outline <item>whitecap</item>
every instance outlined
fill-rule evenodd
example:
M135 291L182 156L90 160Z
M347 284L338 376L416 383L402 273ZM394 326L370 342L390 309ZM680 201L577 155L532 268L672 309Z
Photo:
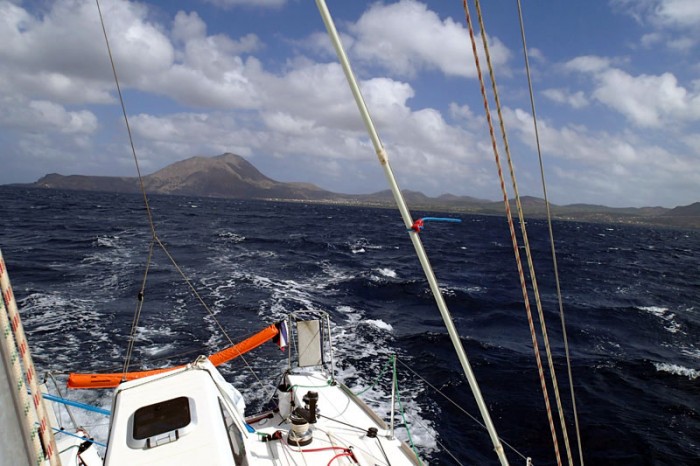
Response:
M111 236L101 235L97 237L97 238L94 244L99 247L116 248L120 239L120 236Z
M659 372L666 372L671 374L678 375L686 377L691 380L694 380L700 377L700 370L688 368L677 364L663 363L654 363L654 365Z
M139 347L140 351L150 357L161 357L173 352L175 349L175 345L171 343L168 343L163 345L152 345L144 347Z
M389 268L380 268L375 270L381 275L385 277L392 278L397 278L397 273L393 270Z
M680 331L681 327L679 323L675 321L675 314L669 311L669 309L667 308L656 306L643 306L638 308L643 311L648 312L662 319L665 323L664 328L671 333L676 333Z
M231 232L219 232L218 237L223 239L226 241L231 242L235 244L240 243L246 240L246 236Z
M381 320L380 320L369 319L364 321L364 323L375 327L381 330L391 332L394 330L393 329L392 325L388 323Z

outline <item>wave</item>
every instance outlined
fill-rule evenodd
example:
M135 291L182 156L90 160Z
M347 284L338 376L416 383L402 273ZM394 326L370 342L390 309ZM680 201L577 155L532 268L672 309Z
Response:
M660 372L664 372L685 377L686 377L690 380L694 380L700 377L700 370L688 368L677 364L665 363L654 363L655 368Z
M227 242L236 244L244 242L247 238L243 235L226 231L220 232L217 236Z
M664 323L664 328L671 333L677 333L681 331L681 325L675 320L676 314L672 312L667 308L658 306L639 306L638 309L649 313L661 319Z

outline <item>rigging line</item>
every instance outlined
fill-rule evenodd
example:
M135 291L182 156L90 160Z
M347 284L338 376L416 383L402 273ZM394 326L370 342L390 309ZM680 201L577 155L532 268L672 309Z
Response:
M186 275L177 262L157 236L153 238L159 245L163 252L168 258L173 266L176 270L200 303L204 308L219 329L232 347L234 343L214 313L203 299L187 275ZM255 371L247 361L244 355L239 352L238 356L242 359L245 365L253 376L264 392L268 392L268 389L260 379ZM268 396L273 392L269 391Z
M398 381L395 376L393 382L396 392L396 400L398 401L400 414L407 432L408 439L410 444L411 448L415 454L417 459L420 466L423 466L423 462L421 460L419 456L414 442L410 430L409 423L406 419L405 410L402 403L400 391L398 385ZM396 371L395 367L393 371Z
M360 432L367 432L367 428L365 428L353 425L328 416L326 415L317 414L318 417L323 417L323 418L343 425L357 430Z
M138 297L137 309L135 310L129 337L127 350L122 372L123 374L123 379L126 380L126 375L128 371L135 343L136 332L142 309L144 300L144 295L147 278L152 259L154 247L154 240L151 240L149 247L149 251L141 287Z
M434 390L452 404L460 411L482 427L482 428L486 428L486 426L474 416L464 409L463 407L453 400L439 389L433 385L400 359L397 358L397 361L401 364L413 374ZM523 459L527 459L527 457L503 439L499 437L501 442L519 456Z
M59 398L65 398L56 379L54 375L50 370L45 375L44 379L44 383L47 384L47 378L51 380L53 384L54 388L58 394ZM69 417L73 426L73 429L76 430L83 427L77 424L77 422L72 412L67 404L62 404ZM60 416L56 416L60 424L64 424L60 420ZM58 415L60 415L60 406ZM42 396L46 397L46 393Z
M511 211L497 144L483 76L481 69L473 26L467 1L463 0L463 6L470 37L474 59L480 86L486 118L488 124L490 137L501 188L513 248L530 332L543 396L557 463L561 466L561 457L559 451L556 429L554 424L547 387L529 300L522 263L520 258L518 242ZM482 35L484 34L482 27Z
M554 239L551 210L547 191L540 140L535 107L534 95L531 76L529 62L524 25L521 2L520 0L516 0L517 4L526 72L528 83L534 130L539 163L544 198L546 209L551 251L553 262L553 266L563 338L571 396L579 457L581 466L584 465L581 437L577 410L567 333L564 314L564 310L560 284L560 279L558 271L558 264Z
M128 119L124 101L107 33L99 0L95 0L99 15L102 29L119 97L120 103L128 134L131 149L137 171L141 192L143 197L153 241L157 243L169 259L191 290L222 332L231 345L233 345L233 341L223 327L216 317L203 300L200 295L157 235L142 176ZM264 391L265 387L253 369L242 355L239 355L242 359ZM135 324L132 328L132 337L130 341L131 349L133 352L133 335L135 332L135 325L137 321L136 315L134 319ZM124 374L128 369L128 359L124 367ZM145 286L145 276L142 288L142 293ZM140 304L138 312L140 314L141 306Z
M515 196L522 237L525 248L527 262L542 334L549 369L563 437L569 465L573 466L573 459L569 441L562 403L559 389L543 310L530 246L520 197L504 120L499 96L497 88L494 69L492 65L484 23L480 4L480 0L475 0L475 4L480 28L483 45L493 91L499 121L499 125L503 141Z
M156 235L156 231L144 185L136 152L124 102L112 53L108 38L101 8L99 0L96 0L98 11L111 65L120 101L122 111L129 138L131 149L137 172L140 185L141 193L142 193L152 235L155 239Z
M58 385L58 381L51 371L48 371L44 376L44 384L48 383L46 379L50 379L53 384L54 389L60 398L64 398L63 393L60 386ZM73 430L77 430L83 427L76 421L70 408L67 404L63 404L63 407L66 411L70 420L73 425ZM64 424L60 418L60 406L59 411L56 420L62 425ZM54 408L54 414L56 414L56 410ZM46 397L46 393L42 396Z

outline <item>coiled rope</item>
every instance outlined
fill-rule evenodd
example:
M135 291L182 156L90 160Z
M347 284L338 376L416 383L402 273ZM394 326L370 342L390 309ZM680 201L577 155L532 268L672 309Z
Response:
M132 154L136 168L141 192L147 216L152 238L149 248L149 252L141 287L138 296L138 303L135 311L123 368L124 377L126 377L135 342L135 335L142 309L148 273L153 256L154 245L157 244L169 260L199 302L204 308L231 346L235 344L215 315L203 299L191 281L181 268L157 235L152 213L148 200L130 127L123 97L107 33L99 0L95 0L108 53L128 135ZM265 386L243 356L239 355L264 391Z
M501 188L522 291L542 390L556 458L558 466L562 464L556 432L538 343L531 310L528 293L519 248L499 154L485 86L477 51L475 35L467 0L462 0L470 36L480 87ZM518 188L506 133L492 64L479 0L475 0L476 8L485 56L487 61L494 97L499 118L499 123L511 177L526 255L540 322L541 330L547 356L549 368L556 400L561 428L570 465L573 465L564 416L558 389L544 317L527 235Z

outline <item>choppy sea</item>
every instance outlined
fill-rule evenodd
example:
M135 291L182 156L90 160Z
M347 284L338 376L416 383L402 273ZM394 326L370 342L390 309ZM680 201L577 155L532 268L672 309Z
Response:
M158 234L232 339L239 340L294 310L322 309L332 316L338 376L357 391L371 386L392 353L399 357L399 387L412 439L429 464L467 464L498 464L487 433L474 421L405 367L410 367L474 417L479 414L397 211L372 208L161 196L151 196L150 201ZM700 465L700 232L633 226L555 222L554 227L584 459L588 465ZM150 231L140 195L39 190L0 186L0 242L39 372L118 371L122 365L149 248ZM500 436L516 450L505 449L512 464L525 464L520 454L531 457L535 465L556 464L507 224L502 217L461 215L462 223L430 223L421 235ZM162 254L156 251L150 271L131 369L183 363L225 347L226 339ZM527 225L571 441L575 445L573 420L546 222L528 219ZM286 359L276 346L268 343L246 358L261 378L273 384ZM267 401L241 361L223 366L222 373L246 395L251 413ZM389 416L391 385L387 376L362 396L380 413ZM108 421L99 415L78 413L79 419L99 441L107 438ZM73 399L110 408L110 392L69 392ZM397 416L400 437L407 438L404 422ZM413 212L415 218L436 212Z

